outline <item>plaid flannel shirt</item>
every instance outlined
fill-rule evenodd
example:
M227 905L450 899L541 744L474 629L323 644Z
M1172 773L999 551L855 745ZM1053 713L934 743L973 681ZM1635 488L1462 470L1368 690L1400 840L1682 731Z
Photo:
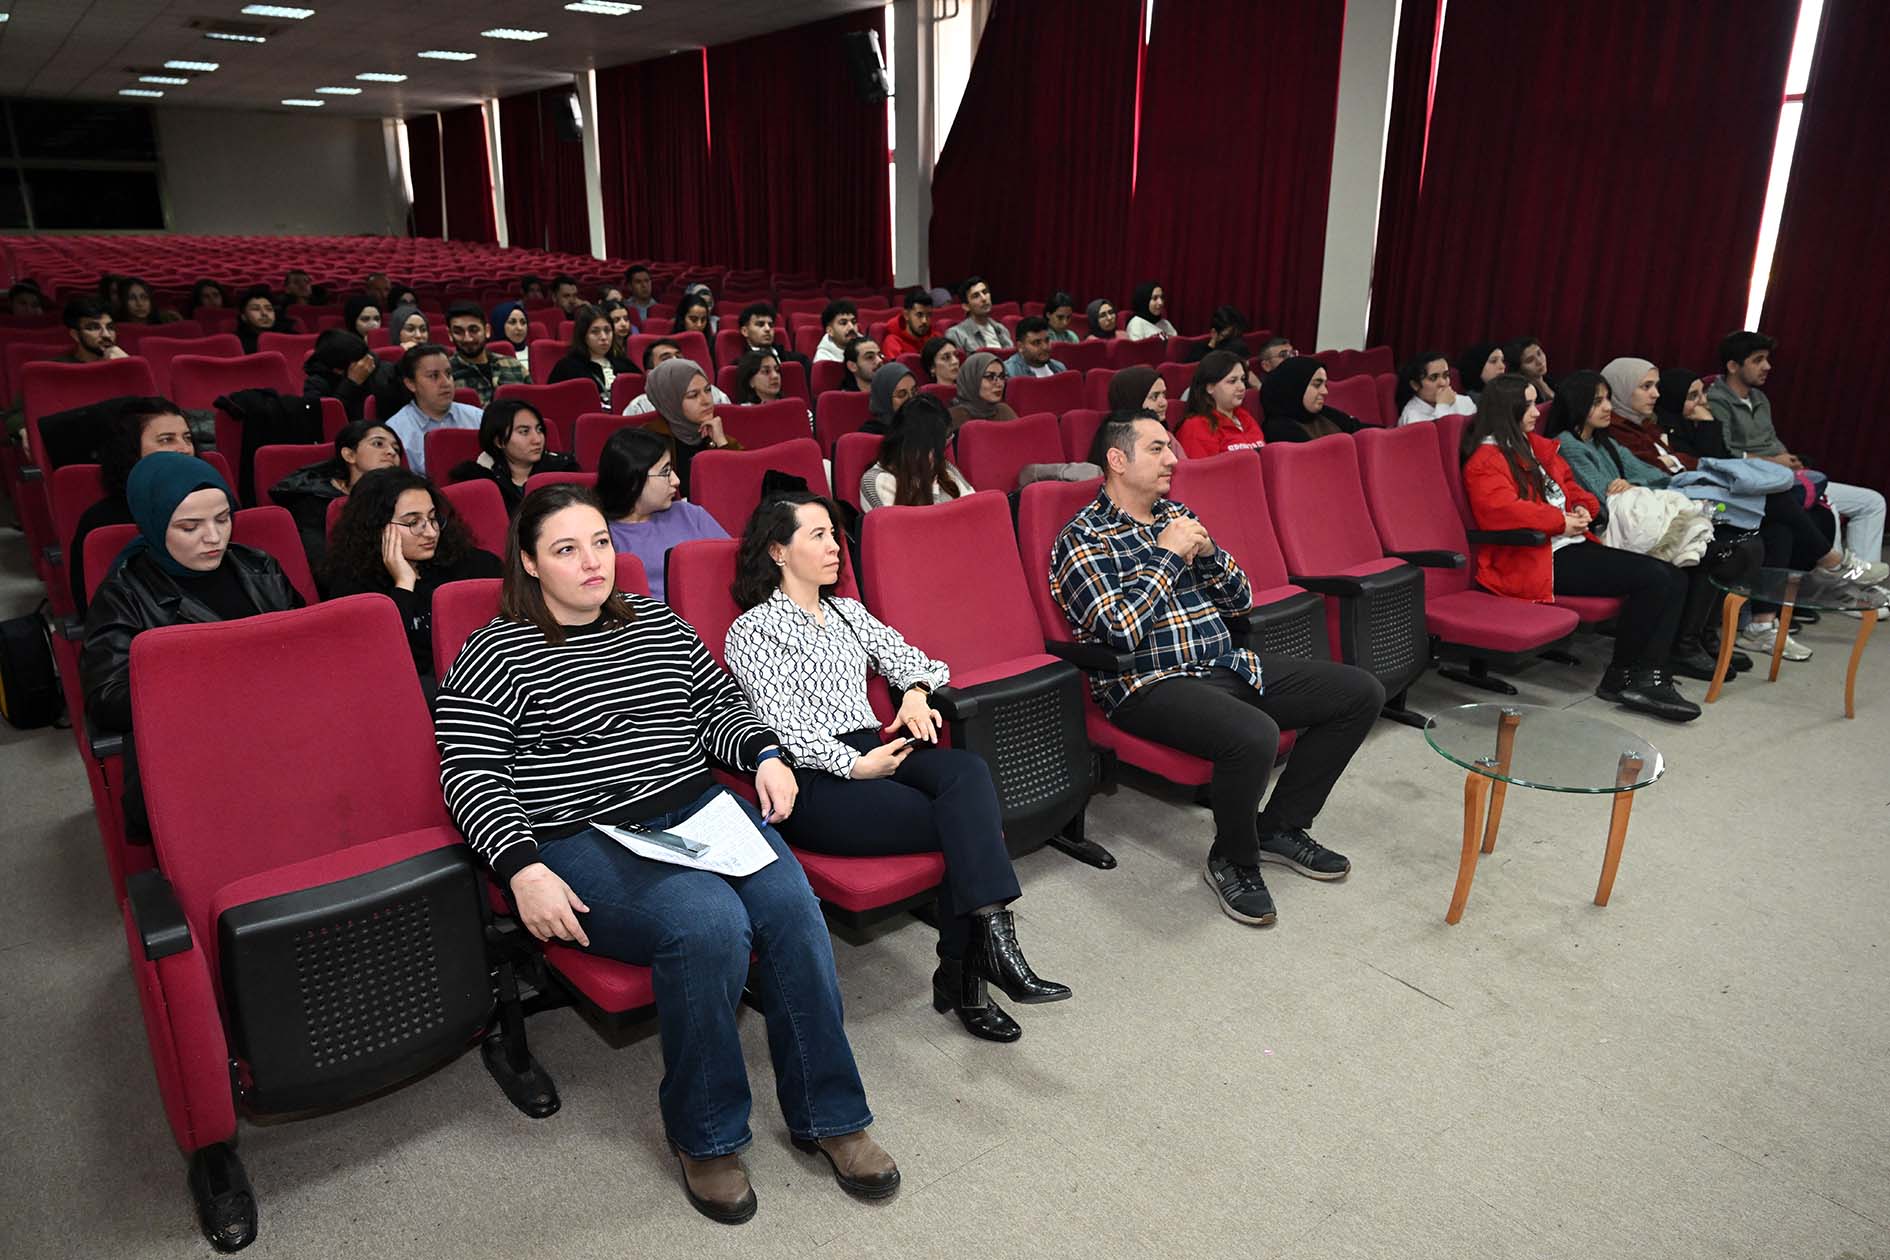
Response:
M528 371L516 358L488 348L488 363L482 365L466 360L455 352L450 361L450 368L456 387L472 388L480 395L482 407L491 405L498 386L510 384L532 384L532 379Z
M1223 548L1190 564L1155 543L1166 524L1177 517L1195 518L1186 506L1165 498L1155 502L1153 524L1143 524L1120 510L1103 490L1061 531L1051 551L1051 591L1082 639L1132 653L1134 665L1128 673L1091 673L1091 690L1108 715L1138 690L1174 676L1203 676L1212 668L1230 669L1259 691L1262 685L1260 661L1253 651L1236 647L1222 613L1245 613L1251 606L1251 588L1245 573Z

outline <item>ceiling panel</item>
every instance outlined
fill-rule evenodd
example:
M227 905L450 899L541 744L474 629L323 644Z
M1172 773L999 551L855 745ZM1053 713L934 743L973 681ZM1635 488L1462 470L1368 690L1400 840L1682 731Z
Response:
M561 0L301 0L315 15L299 21L244 15L242 0L13 0L0 30L0 95L113 100L154 105L286 110L282 98L311 98L320 86L361 87L361 96L326 98L320 112L361 116L404 116L568 82L571 73L657 57L677 49L722 43L878 5L879 0L641 0L643 11L618 17L567 12ZM260 26L267 42L256 44L209 39L192 24ZM478 32L500 26L546 30L548 38L528 43L482 38ZM414 54L431 48L473 52L477 60L456 63L421 59ZM218 62L219 70L203 74L161 69L166 60ZM402 85L359 83L354 77L366 71L409 75ZM192 78L182 86L138 83L140 72ZM163 98L120 98L123 87L162 91Z

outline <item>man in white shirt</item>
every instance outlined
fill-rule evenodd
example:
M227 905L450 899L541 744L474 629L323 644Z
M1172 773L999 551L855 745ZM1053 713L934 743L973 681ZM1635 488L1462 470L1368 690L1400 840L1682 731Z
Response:
M828 303L821 315L824 333L815 353L814 360L844 362L845 348L858 334L857 306L851 301L838 300Z
M1019 321L1016 331L1017 351L1004 361L1004 369L1008 377L1047 377L1065 370L1064 365L1051 356L1051 336L1049 320L1042 316L1028 316Z
M1456 414L1475 415L1477 403L1468 397L1457 395L1451 388L1449 376L1450 364L1447 356L1440 352L1424 352L1407 362L1401 374L1402 391L1411 395L1401 410L1397 423L1401 427L1412 423L1433 422L1443 415Z
M989 349L1011 349L1014 343L1010 333L1001 322L992 318L993 296L989 285L979 276L966 280L964 295L967 317L949 330L946 336L966 354Z
M398 375L412 395L412 400L387 420L387 426L400 440L410 469L426 476L425 437L430 431L452 428L478 430L481 419L481 409L453 400L457 385L451 373L451 355L445 346L430 342L413 346L402 356L397 368Z

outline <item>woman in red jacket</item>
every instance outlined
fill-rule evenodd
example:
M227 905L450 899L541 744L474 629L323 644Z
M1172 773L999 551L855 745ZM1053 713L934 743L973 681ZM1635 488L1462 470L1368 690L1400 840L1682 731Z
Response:
M1233 353L1216 350L1204 355L1192 379L1188 393L1185 416L1177 430L1177 441L1190 458L1205 458L1228 451L1260 448L1264 443L1257 420L1241 406L1247 392L1245 363Z
M1465 491L1478 529L1538 531L1545 541L1518 545L1480 545L1477 558L1477 583L1496 594L1549 603L1557 594L1619 597L1625 602L1618 619L1613 658L1595 692L1601 699L1669 720L1688 721L1698 717L1701 709L1682 695L1666 671L1686 593L1686 578L1673 566L1651 557L1605 546L1587 530L1601 505L1580 485L1553 441L1535 436L1537 397L1535 387L1519 374L1505 373L1485 383L1474 419L1466 429L1461 453Z

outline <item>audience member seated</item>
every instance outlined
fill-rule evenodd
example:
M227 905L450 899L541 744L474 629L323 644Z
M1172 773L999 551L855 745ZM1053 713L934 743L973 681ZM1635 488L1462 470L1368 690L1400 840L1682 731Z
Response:
M1675 567L1647 556L1607 547L1588 531L1601 505L1578 481L1554 441L1534 433L1538 417L1533 385L1519 374L1504 373L1487 383L1460 449L1465 491L1477 529L1538 531L1547 537L1539 544L1482 544L1476 556L1476 582L1491 593L1537 602L1552 602L1556 594L1620 597L1624 602L1617 624L1611 660L1595 693L1602 700L1668 720L1687 721L1699 717L1699 707L1686 699L1671 680L1668 668L1686 592L1686 581Z
M993 297L989 284L975 275L966 281L963 290L963 299L967 317L953 325L945 335L967 355L981 349L1009 349L1013 347L1012 334L1000 321L992 317Z
M578 464L571 455L549 451L543 418L533 406L518 399L508 399L489 405L483 412L480 427L480 454L473 460L461 462L446 475L449 483L488 477L498 486L509 516L515 516L524 497L526 480L536 473L578 472Z
M361 287L362 292L372 298L375 305L384 313L390 309L390 297L393 292L393 285L386 272L376 271L365 278Z
M642 366L646 381L655 368L665 362L682 356L682 349L679 343L669 338L664 338L646 345ZM645 393L631 400L624 408L622 414L648 414L655 410L654 401ZM710 394L713 403L718 406L732 405L732 400L719 387L711 385Z
M635 371L629 360L612 353L613 331L608 317L595 307L586 305L579 308L573 319L573 331L567 352L552 368L548 379L552 383L575 379L588 379L597 387L601 407L612 410L612 385L617 375Z
M1106 340L1113 339L1117 332L1117 312L1115 304L1105 299L1096 299L1087 304L1086 311L1088 330L1088 339Z
M363 476L376 470L401 467L402 451L399 439L385 423L356 421L345 426L335 437L331 458L293 472L268 490L271 501L289 511L295 521L313 572L322 571L327 551L327 513L330 502L347 497Z
M857 336L847 344L842 358L846 369L838 389L849 392L868 392L871 388L873 377L883 361L878 343L869 337Z
M872 382L868 418L861 431L882 434L889 432L895 416L901 408L919 392L919 383L910 370L901 363L887 361L879 369Z
M952 417L938 401L922 394L899 409L880 446L876 463L861 475L860 498L862 513L887 505L920 506L939 503L973 493L971 485L948 459L947 446L954 426ZM972 362L982 358L996 367L993 355L972 355Z
M1455 365L1464 388L1463 392L1474 401L1487 383L1509 370L1502 347L1495 342L1475 343L1461 353Z
M1246 316L1232 305L1220 305L1211 313L1206 342L1191 343L1183 352L1181 362L1200 362L1210 351L1220 350L1233 354L1244 363L1252 354L1243 338L1249 326Z
M97 297L82 295L68 300L63 313L63 321L73 346L61 361L81 363L128 357L128 352L117 345L115 321L106 303ZM14 388L18 393L21 384L15 381Z
M916 286L906 290L902 298L902 310L900 316L889 322L883 339L882 350L887 359L893 359L905 353L921 353L929 337L932 319L930 294L928 290Z
M1166 383L1154 367L1138 364L1116 372L1109 380L1107 395L1110 412L1120 414L1132 414L1145 409L1165 418L1168 398Z
M531 379L525 366L512 356L493 349L485 313L472 303L455 303L447 313L448 331L456 349L450 364L456 387L471 388L478 393L482 406L491 406L497 386L509 384L529 384ZM509 348L510 342L503 340L495 344L502 348Z
M1176 430L1176 441L1190 458L1205 458L1228 451L1260 448L1265 442L1259 423L1242 405L1247 391L1247 371L1243 358L1234 352L1216 349L1201 359L1191 382L1183 420Z
M796 353L791 346L784 345L777 321L777 313L772 304L762 301L749 304L741 311L738 325L748 350L759 350L770 354L780 362L799 362L805 371L810 367L807 356Z
M309 305L313 303L314 287L309 272L300 268L293 268L286 273L279 305L286 307L293 304Z
M218 282L205 278L194 283L184 315L188 319L195 319L200 309L220 309L227 305L227 298L223 286Z
M292 333L296 331L292 321L277 315L273 297L266 285L257 285L245 290L239 297L239 320L236 331L245 353L252 354L258 352L260 335L265 332Z
M363 293L349 298L343 304L343 328L352 332L366 340L383 325L383 309L372 295Z
M851 301L837 300L828 303L821 313L821 320L824 331L813 358L815 362L826 361L844 361L846 347L858 334L857 306Z
M681 496L689 495L691 463L695 454L704 449L742 449L739 443L725 436L721 420L714 412L720 393L714 390L700 366L680 355L660 361L647 376L645 394L658 418L643 426L643 430L669 440Z
M1249 578L1185 506L1166 497L1177 458L1159 413L1112 414L1099 429L1095 449L1105 462L1104 482L1095 499L1066 526L1051 549L1051 591L1082 638L1133 656L1129 671L1091 673L1092 692L1110 721L1131 733L1212 761L1211 801L1215 832L1203 875L1226 915L1242 923L1267 926L1276 920L1276 907L1261 875L1260 863L1278 863L1317 880L1340 880L1352 869L1348 859L1316 842L1307 832L1385 703L1384 689L1368 671L1333 662L1259 653L1237 645L1224 616L1244 614L1253 604ZM1301 732L1265 810L1260 808L1284 728Z
M957 397L949 412L953 430L970 419L1014 420L1018 415L1004 400L1007 373L997 356L988 352L981 351L969 354L957 376Z
M1298 356L1292 341L1283 337L1272 337L1262 344L1257 355L1256 366L1262 376L1270 374L1284 362Z
M680 483L670 441L647 430L634 428L615 431L600 453L596 493L608 522L614 549L636 555L643 565L653 597L666 602L665 558L670 548L684 542L726 539L729 535L708 511L680 496Z
M854 600L834 596L845 545L833 504L806 492L788 492L763 502L749 522L740 549L733 595L744 610L727 631L725 659L761 720L777 732L794 768L800 792L782 831L797 848L842 856L869 857L941 850L947 870L937 898L939 964L932 977L933 1005L940 1012L952 1010L972 1035L996 1042L1016 1042L1022 1030L987 994L987 981L1021 1004L1047 1003L1069 998L1069 987L1037 977L1018 945L1010 904L1022 895L1004 840L999 800L986 763L972 751L938 747L941 716L929 706L929 693L950 683L949 667L919 651ZM900 700L893 721L882 728L867 698L869 670L883 677Z
M356 482L337 521L324 568L323 587L327 599L371 592L388 595L399 609L417 671L430 691L433 677L431 607L436 590L450 581L501 576L505 570L498 557L477 547L468 529L436 486L418 473L395 467L369 472Z
M162 451L137 460L126 483L125 498L139 534L121 552L87 608L80 669L88 728L95 732L132 733L130 671L132 642L143 631L169 625L219 622L299 607L304 603L275 559L265 552L230 541L235 497L212 465L179 451ZM134 749L127 742L123 805L128 829L133 836L148 836Z
M1081 340L1071 325L1074 315L1074 297L1065 291L1053 292L1045 304L1044 317L1048 323L1050 339L1053 343L1073 344Z
M396 366L399 378L411 397L407 403L387 419L387 426L400 440L408 465L416 474L426 475L425 437L428 432L442 428L478 429L480 423L481 409L455 401L456 386L450 370L450 356L445 347L431 342L408 348Z
M626 269L624 277L626 293L624 301L636 311L640 322L648 320L650 308L655 304L653 290L653 277L649 267L634 265Z
M431 341L431 331L428 321L414 304L402 304L393 308L389 323L392 343L404 349Z
M74 606L82 614L86 608L85 553L86 539L94 530L110 525L135 523L126 495L129 476L141 458L162 452L195 455L195 445L188 423L175 403L160 397L129 397L109 403L96 441L103 497L82 512L65 552Z
M1538 389L1539 405L1545 408L1553 404L1556 392L1548 380L1548 363L1546 352L1537 337L1525 335L1504 344L1502 348L1507 369L1521 374Z
M340 401L350 422L362 420L367 398L375 398L378 415L390 415L406 404L407 392L394 365L377 358L361 337L341 329L330 329L319 334L314 348L304 362L303 399L314 401L328 396Z
M627 358L627 340L636 333L632 310L619 298L606 297L596 304L610 321L613 335L611 355Z
M699 295L686 295L679 301L671 330L677 332L697 332L712 341L715 329L712 310L707 300Z
M1401 372L1396 397L1400 409L1397 421L1399 427L1418 422L1432 422L1444 415L1455 414L1474 415L1476 402L1468 396L1455 393L1450 384L1450 364L1443 352L1425 351L1408 361Z
M779 401L783 396L783 379L780 360L770 347L748 350L736 363L736 380L737 390L734 402L743 405L756 405ZM726 402L726 398L717 392L716 399L718 404Z
M768 821L791 818L799 789L775 733L757 720L732 678L717 667L694 632L660 602L613 591L614 565L609 532L594 497L577 486L537 490L520 513L516 554L506 575L499 618L473 634L441 689L436 708L445 799L458 827L510 896L531 935L652 969L664 1073L658 1096L667 1141L679 1156L688 1202L711 1219L733 1224L753 1217L757 1201L737 1153L750 1143L750 1097L737 1018L746 990L763 1012L784 1120L796 1146L824 1154L843 1188L871 1199L891 1194L900 1180L895 1164L865 1131L873 1120L845 1032L828 928L800 867ZM775 858L754 874L732 879L639 857L596 824L658 830L678 824L727 794L711 777L709 759L755 775L760 809L730 796L765 839Z
M41 316L44 312L44 295L36 285L28 280L12 284L8 294L8 313L15 316Z
M124 280L120 290L120 300L114 311L115 318L119 324L136 324L151 325L161 323L152 290L144 280L129 276Z
M577 281L569 274L559 274L552 279L551 300L566 319L575 319L577 311L582 304Z
M1266 375L1261 388L1261 401L1265 416L1263 430L1266 442L1303 442L1335 434L1350 434L1358 431L1360 424L1353 416L1327 405L1328 377L1322 361L1309 357L1295 357Z
M1016 351L1002 364L1008 377L1030 376L1047 377L1067 370L1061 362L1053 358L1049 322L1044 316L1026 316L1016 326Z
M1738 331L1725 337L1717 350L1723 374L1706 392L1707 405L1723 424L1727 445L1735 455L1769 460L1798 472L1804 470L1804 463L1785 446L1774 425L1769 400L1761 388L1769 376L1775 339L1754 331ZM1885 496L1877 490L1839 482L1833 477L1824 487L1824 497L1841 520L1846 579L1865 585L1876 585L1890 578L1890 567L1883 562L1883 536L1886 512Z
M921 353L921 363L926 382L956 388L962 364L962 357L958 347L944 337L933 337L927 341Z
M1123 333L1129 340L1140 340L1157 336L1166 338L1178 335L1176 328L1165 316L1165 294L1159 283L1149 282L1138 286L1133 294L1132 314Z

